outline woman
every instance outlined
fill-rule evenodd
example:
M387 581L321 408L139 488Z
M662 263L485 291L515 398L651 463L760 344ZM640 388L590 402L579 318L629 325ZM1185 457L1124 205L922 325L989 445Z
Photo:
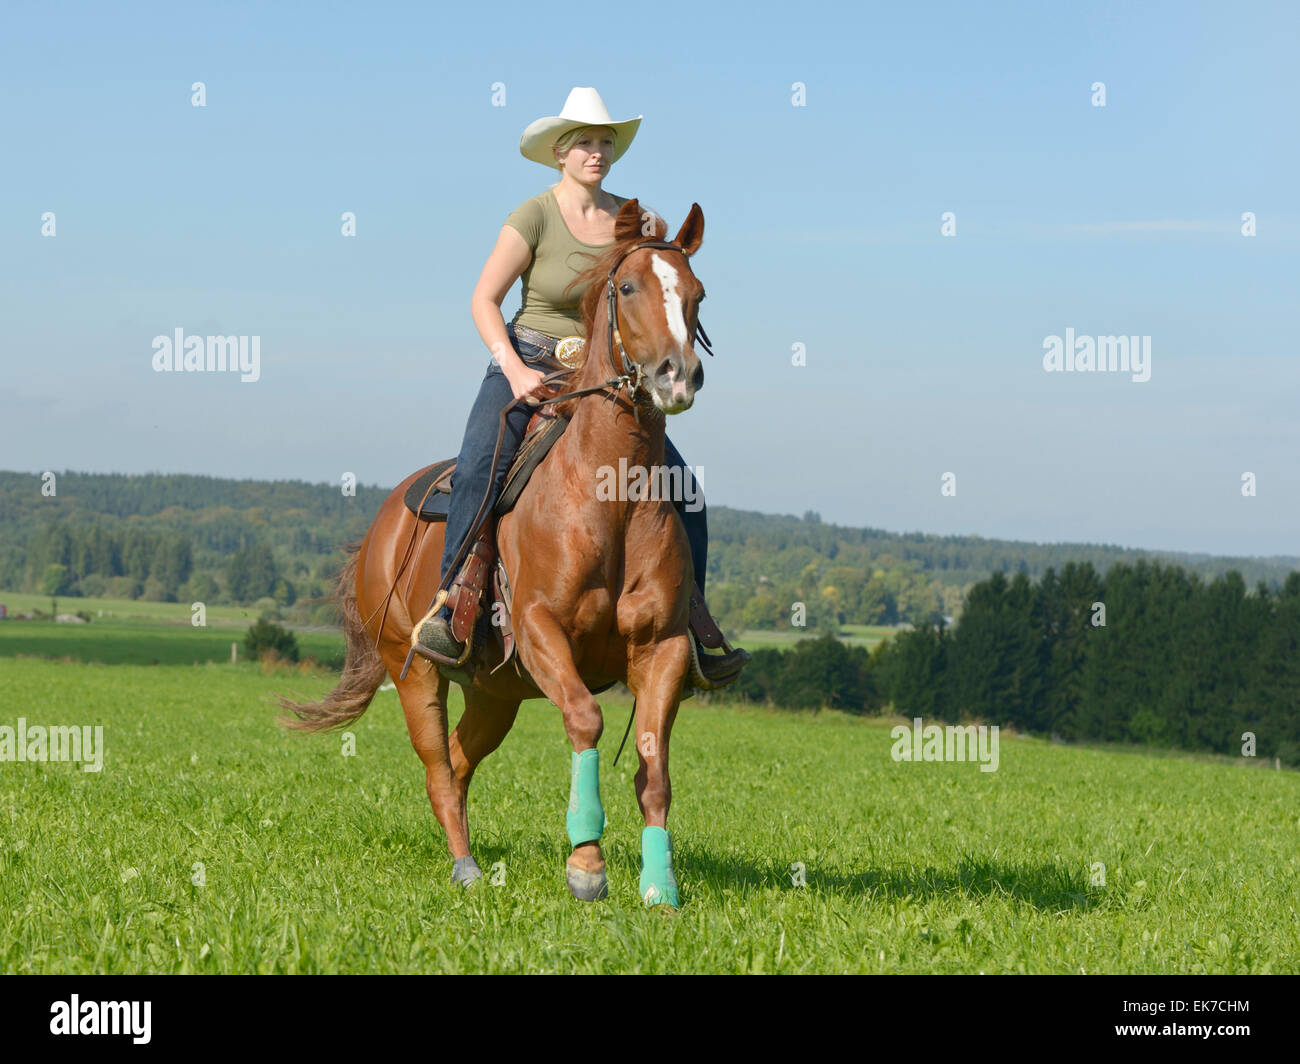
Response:
M556 392L542 383L545 373L557 367L553 354L558 339L585 334L579 309L584 286L567 287L595 254L612 244L617 216L626 199L604 191L601 185L612 164L626 152L639 126L641 117L614 123L595 88L573 88L559 116L542 118L530 124L521 138L520 151L526 158L560 170L560 182L519 206L506 220L472 295L473 321L493 357L472 408L453 476L441 573L445 580L490 483L494 504L534 410L529 409ZM695 582L704 591L707 550L707 517L696 485L697 510L685 510L682 499L675 501L691 547ZM451 610L444 606L419 622L419 647L457 660L465 650L450 631ZM739 648L724 654L708 654L700 647L701 668L711 685L723 686L735 679L750 656ZM510 411L498 466L491 469L501 410L512 398L526 401ZM500 308L504 297L522 277L522 306L507 326ZM671 441L666 441L665 460L669 467L680 467L683 486L691 474Z

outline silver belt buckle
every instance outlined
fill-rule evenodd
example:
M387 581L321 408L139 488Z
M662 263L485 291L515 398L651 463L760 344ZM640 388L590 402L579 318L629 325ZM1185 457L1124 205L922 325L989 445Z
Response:
M585 362L585 339L579 336L566 336L557 342L554 353L555 359L569 369L577 369Z

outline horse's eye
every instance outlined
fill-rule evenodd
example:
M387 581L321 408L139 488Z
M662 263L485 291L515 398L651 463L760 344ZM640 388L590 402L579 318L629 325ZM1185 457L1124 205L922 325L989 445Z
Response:
M630 295L633 291L633 286L628 282L623 282L620 286L620 292L624 295Z

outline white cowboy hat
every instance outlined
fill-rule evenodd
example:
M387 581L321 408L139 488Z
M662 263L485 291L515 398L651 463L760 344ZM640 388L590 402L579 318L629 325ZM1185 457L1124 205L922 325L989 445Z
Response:
M597 90L591 87L576 87L571 90L559 115L540 118L530 124L521 136L520 151L524 157L553 169L557 165L551 149L562 134L582 126L607 126L615 130L615 146L611 161L617 161L628 148L638 129L642 116L619 122L613 122Z

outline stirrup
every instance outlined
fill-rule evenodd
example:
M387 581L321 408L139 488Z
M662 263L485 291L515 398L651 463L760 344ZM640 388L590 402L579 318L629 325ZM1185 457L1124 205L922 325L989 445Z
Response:
M424 645L419 638L424 625L437 619L437 614L445 604L448 596L448 591L444 589L438 592L432 607L418 623L413 626L410 642L412 649L423 657L437 664L457 668L462 667L468 660L472 652L473 632L465 641L460 655L457 659L443 654ZM447 628L450 634L450 623Z
M696 688L707 691L718 690L730 685L737 679L745 666L753 658L746 650L731 647L724 639L726 654L718 656L715 660L728 658L738 654L734 659L730 670L715 678L708 677L704 672L701 660L715 657L703 654L692 632L689 639L691 657L688 680Z

